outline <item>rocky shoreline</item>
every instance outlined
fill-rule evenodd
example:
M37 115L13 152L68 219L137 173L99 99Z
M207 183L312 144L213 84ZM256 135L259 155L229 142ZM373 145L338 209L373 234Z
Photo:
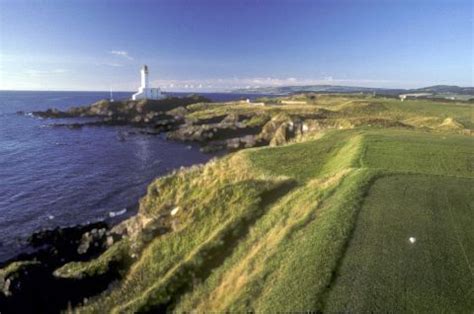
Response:
M124 236L127 237L130 232L130 223L120 224L114 228L105 222L99 222L86 225L39 231L28 238L27 244L31 249L31 253L23 253L0 264L0 310L8 312L12 311L31 312L35 311L50 312L57 312L76 305L86 303L88 297L98 294L120 277L118 264L127 262L123 260L110 262L103 273L83 278L68 274L70 269L62 270L62 265L72 265L93 260L108 249ZM200 96L191 95L183 98L167 98L163 100L115 101L101 100L89 106L72 108L66 111L62 111L55 109L33 112L33 116L50 119L81 118L93 118L93 121L65 123L54 123L54 127L67 127L71 129L99 126L129 126L139 129L135 132L151 134L165 133L168 139L183 142L198 142L203 152L212 152L221 150L232 151L243 148L279 144L294 134L294 123L289 117L282 115L274 117L263 115L223 113L209 117L196 117L192 114L211 104L209 100ZM159 233L166 233L170 227L163 223L155 228L150 228Z
M119 269L121 269L125 260L110 262L103 273L85 277L75 278L62 272L61 266L91 261L111 247L124 236L127 236L127 230L120 230L120 223L114 231L110 223L98 222L89 224L39 231L30 236L26 241L29 253L21 253L14 257L0 263L0 312L41 312L56 313L87 302L87 298L99 294L120 277ZM211 101L203 97L191 95L183 98L170 97L163 100L121 101L111 102L107 100L99 101L89 106L72 108L66 111L54 109L32 112L33 116L50 119L81 118L95 118L91 121L52 124L56 127L66 127L72 129L79 129L83 127L106 126L130 126L138 129L136 132L151 134L167 133L169 139L181 141L194 141L204 144L212 137L211 133L226 129L229 134L254 134L256 129L245 129L240 126L238 119L228 119L215 124L210 121L199 121L196 125L185 117L189 111L186 106L197 103L207 103ZM208 151L225 148L221 146L217 146L214 141L207 149L203 145L203 150ZM161 227L158 232L164 232Z
M217 106L203 96L191 95L183 98L171 97L161 100L117 101L102 100L88 106L80 107L73 107L66 111L54 109L32 112L32 116L51 119L82 118L93 118L93 121L63 123L53 123L53 127L66 127L72 129L79 129L83 127L106 126L128 126L139 129L137 132L149 134L165 134L167 139L184 142L195 142L199 144L203 152L228 151L233 151L244 148L255 147L276 144L284 142L295 135L303 127L299 120L285 115L272 116L264 113L255 117L255 113L243 114L225 113L213 115L209 117L201 117L195 113L205 110L207 106ZM237 101L230 104L245 105L250 103L242 101ZM255 107L265 105L265 103L254 103Z
M0 308L2 313L19 312L23 313L36 312L48 313L61 311L80 302L84 302L84 298L94 295L106 289L110 283L117 279L119 275L111 266L108 272L92 278L83 278L79 280L73 280L62 278L53 273L56 269L66 263L92 260L121 239L121 235L110 231L109 225L103 221L86 225L39 231L30 236L27 242L32 249L31 253L23 253L0 264Z
M114 126L127 125L144 128L153 128L159 131L165 131L173 128L177 125L182 123L183 116L179 114L183 107L191 104L201 102L210 102L207 98L195 95L181 98L175 97L169 97L162 100L151 100L131 101L133 100L117 101L101 100L88 106L78 107L72 107L66 111L62 111L53 108L45 111L34 111L31 115L42 118L95 118L95 121L87 122L55 124L55 126L67 126L73 128L79 128L83 126Z
M0 263L0 313L20 312L25 313L36 312L57 313L81 303L87 303L87 298L101 292L120 277L119 270L127 260L113 261L107 264L107 269L102 273L84 277L76 278L62 272L61 266L91 261L122 239L126 232L113 229L114 223L96 222L91 224L37 231L25 241L29 252L20 254ZM80 118L94 118L93 121L66 123L54 123L53 127L66 127L72 129L97 126L129 126L137 128L139 133L156 134L176 130L177 126L185 123L183 112L188 104L211 101L203 97L192 95L184 98L170 97L163 100L127 101L114 101L103 100L86 107L74 107L66 111L51 109L30 113L35 117L51 119Z

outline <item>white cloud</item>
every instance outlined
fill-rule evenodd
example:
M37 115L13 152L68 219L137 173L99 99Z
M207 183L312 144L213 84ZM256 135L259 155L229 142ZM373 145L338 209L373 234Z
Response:
M123 57L129 60L134 60L134 58L129 55L127 51L119 50L113 50L109 52L112 54L118 56Z
M117 63L105 63L103 64L109 66L114 67L123 67L123 64Z
M246 89L264 87L293 86L318 85L341 85L367 87L382 87L400 83L395 81L385 80L357 79L350 79L346 78L340 79L331 76L327 76L320 79L312 79L289 77L285 78L271 77L255 77L241 78L233 77L197 80L199 79L179 80L154 80L150 82L152 86L160 87L166 91L179 91L183 90L192 91L229 91L235 89Z

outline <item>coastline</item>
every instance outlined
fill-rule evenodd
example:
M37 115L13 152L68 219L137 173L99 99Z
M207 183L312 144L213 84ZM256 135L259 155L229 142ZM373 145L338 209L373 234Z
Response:
M11 102L16 102L16 96L25 94L26 99L39 99L24 107L17 107L18 109L11 112L2 113L5 119L10 119L8 115L13 115L15 111L17 116L21 119L29 119L24 122L37 121L42 124L36 123L37 127L47 126L43 133L49 132L48 127L63 128L72 135L79 134L71 131L81 129L85 127L99 127L110 126L119 127L116 138L119 142L128 141L139 135L148 135L152 136L163 134L168 129L172 129L172 125L166 121L161 121L163 129L152 128L144 121L133 121L125 119L106 119L98 111L89 116L84 114L66 114L68 119L54 113L69 112L71 107L63 107L69 102L83 103L92 98L99 97L100 93L90 92L41 92L30 91L24 92L10 91L2 93L2 99L7 105ZM11 240L1 241L0 247L7 249L13 245L15 250L6 249L0 263L4 264L22 253L31 253L31 249L27 243L27 238L33 234L49 230L56 229L60 226L67 228L78 225L74 221L63 222L58 226L57 213L53 213L46 209L48 212L44 214L45 226L33 229L30 233L26 233ZM104 221L110 224L115 224L135 214L139 198L134 204L128 201L120 207L113 207L98 217L81 221L79 225ZM210 102L210 100L201 96L191 95L184 93L170 93L171 97L167 102L168 109L178 108L191 102L201 101ZM169 138L165 141L184 147L183 155L192 148L202 146L197 142ZM224 94L209 93L204 95L213 97L214 101L221 99L225 100L241 98L246 95ZM53 101L49 108L54 108L56 103L61 109L46 109L38 110L40 104L49 102L49 98ZM225 153L224 151L214 152L215 149L210 149L205 154L209 156ZM126 208L126 213L120 216L110 217L110 214L122 211ZM164 173L157 175L162 176L175 168L166 167ZM86 104L71 108L87 108L91 106ZM118 93L120 99L131 93ZM32 119L34 111L40 119ZM71 96L78 100L68 101ZM57 123L52 117L59 118ZM163 138L167 138L164 134L159 136ZM122 102L119 99L116 103ZM155 180L151 178L149 182Z
M18 252L0 261L0 308L13 309L21 308L25 311L32 311L36 310L33 304L39 302L39 298L54 297L55 301L50 303L47 309L55 312L64 309L64 304L75 304L81 302L90 295L94 295L106 289L109 284L120 277L118 267L112 266L108 267L107 272L91 280L81 280L81 284L72 283L66 278L59 277L53 273L60 265L76 262L87 261L97 257L123 238L124 230L117 232L115 228L137 214L140 200L143 196L138 199L133 207L129 207L117 212L109 212L109 217L88 223L44 229L36 231L24 239ZM107 112L94 111L88 114L81 111L94 105L83 107L74 107L65 112L54 109L43 111L28 112L18 111L17 115L33 116L44 119L60 119L77 118L86 120L86 122L65 123L53 124L52 127L66 127L72 130L84 127L105 126L125 126L127 136L137 133L155 135L171 130L176 122L173 118L179 121L181 117L166 115L165 118L170 120L159 121L159 130L149 129L149 121L144 119L137 119L126 113L125 117L100 119L111 115ZM211 102L210 100L199 96L191 96L190 100L186 97L180 99L175 97L167 100L167 109L172 110L197 101ZM186 142L168 138L168 140L190 147ZM46 294L36 292L44 286L48 286L48 290ZM32 301L31 308L23 303L23 298ZM111 105L108 101L98 101L99 104ZM208 151L205 153L217 156L215 152ZM165 174L155 177L152 181L169 174ZM170 169L171 173L178 169ZM220 152L221 157L226 152ZM90 118L97 121L90 122Z
M24 247L27 237L40 230L69 226L102 220L110 220L109 216L127 209L125 216L116 216L111 220L124 219L136 212L137 200L145 194L147 185L155 178L179 167L206 162L210 157L199 152L198 146L192 143L186 144L166 140L163 136L155 136L143 129L126 126L90 128L84 128L75 132L65 127L55 127L51 124L65 122L88 122L90 118L61 119L59 120L35 118L29 113L54 107L66 109L72 104L81 105L91 104L101 97L101 93L34 93L10 92L0 94L1 107L0 112L0 164L3 170L0 203L1 212L0 231L0 259L4 261L24 251ZM24 115L14 114L18 111L24 111Z
M450 142L462 148L469 141L472 127L466 119L467 104L455 118L437 117L428 129L425 119L414 119L411 112L400 118L399 103L393 100L362 95L329 96L309 94L280 99L264 99L264 104L241 102L189 104L183 111L180 107L173 108L173 121L166 133L183 142L196 142L204 148L214 145L227 155L200 166L194 166L174 171L153 181L148 187L146 195L141 199L137 214L110 228L82 226L73 231L52 231L38 238L57 239L60 232L72 232L66 251L69 257L64 259L60 243L50 245L46 252L54 252L59 260L45 261L42 268L25 258L3 277L13 278L10 283L3 282L3 289L12 295L0 302L12 302L16 307L24 296L14 283L39 289L37 282L26 275L38 268L39 272L48 276L48 284L53 292L64 284L76 285L67 296L60 293L52 311L64 310L69 304L93 311L104 307L118 309L123 303L126 310L164 310L193 308L192 302L197 302L205 309L207 304L180 298L192 289L195 280L204 282L213 275L203 265L210 265L218 271L226 259L238 266L239 257L232 258L233 253L245 254L246 250L233 251L234 245L247 245L239 240L252 238L251 229L264 238L270 233L264 228L273 228L266 219L286 219L279 214L282 209L289 210L288 217L294 217L294 228L313 224L311 213L301 216L300 210L324 202L335 202L335 216L328 215L328 225L321 229L323 238L335 233L339 235L335 242L323 243L324 249L330 250L328 271L320 275L328 282L346 240L345 236L352 227L353 217L343 208L359 208L362 197L368 188L383 171L375 166L369 171L358 164L367 141L371 145L405 137L416 143L429 140L437 145L439 133L448 137ZM169 274L160 267L163 262L171 271L170 282L163 282L162 290L148 290L156 285L147 275L143 279L140 274L151 272L158 278ZM139 288L111 285L112 281L122 281L127 276L140 278L130 281ZM142 129L150 128L160 120L140 121ZM129 268L138 261L141 272L126 275ZM114 117L114 111L110 116L110 103L106 103L102 116ZM110 299L100 297L108 288L115 292ZM128 120L136 127L135 114L124 113ZM197 253L186 243L194 243L195 239L200 240ZM137 296L131 303L121 297L130 293ZM340 217L345 231L341 235L337 230ZM324 285L317 288L318 295L324 292ZM195 296L199 301L201 290L197 290ZM449 168L443 174L458 170ZM347 191L357 193L354 199ZM210 242L208 231L214 231ZM236 141L240 145L228 146ZM93 284L98 290L89 289ZM339 102L333 106L333 98ZM224 251L222 245L230 248ZM143 298L139 291L145 291Z

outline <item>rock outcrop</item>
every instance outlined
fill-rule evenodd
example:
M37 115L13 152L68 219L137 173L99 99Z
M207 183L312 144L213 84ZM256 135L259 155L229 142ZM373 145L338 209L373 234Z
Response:
M94 295L106 289L111 282L119 277L113 268L108 272L94 278L72 281L52 275L55 269L69 262L90 260L95 258L120 239L121 235L111 232L105 223L100 222L87 225L41 231L32 235L28 240L33 252L21 254L13 259L0 264L0 308L6 312L58 312L66 308L68 304L75 304L83 301L84 297Z

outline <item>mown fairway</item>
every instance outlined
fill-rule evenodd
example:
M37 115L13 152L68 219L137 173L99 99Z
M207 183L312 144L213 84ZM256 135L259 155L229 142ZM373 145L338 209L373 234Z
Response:
M474 179L425 175L393 175L378 179L370 189L359 215L352 238L338 270L326 302L325 310L329 312L340 311L363 312L428 312L432 310L436 312L470 312L473 308L473 264L474 260L473 195ZM416 242L410 243L409 237L414 237Z

